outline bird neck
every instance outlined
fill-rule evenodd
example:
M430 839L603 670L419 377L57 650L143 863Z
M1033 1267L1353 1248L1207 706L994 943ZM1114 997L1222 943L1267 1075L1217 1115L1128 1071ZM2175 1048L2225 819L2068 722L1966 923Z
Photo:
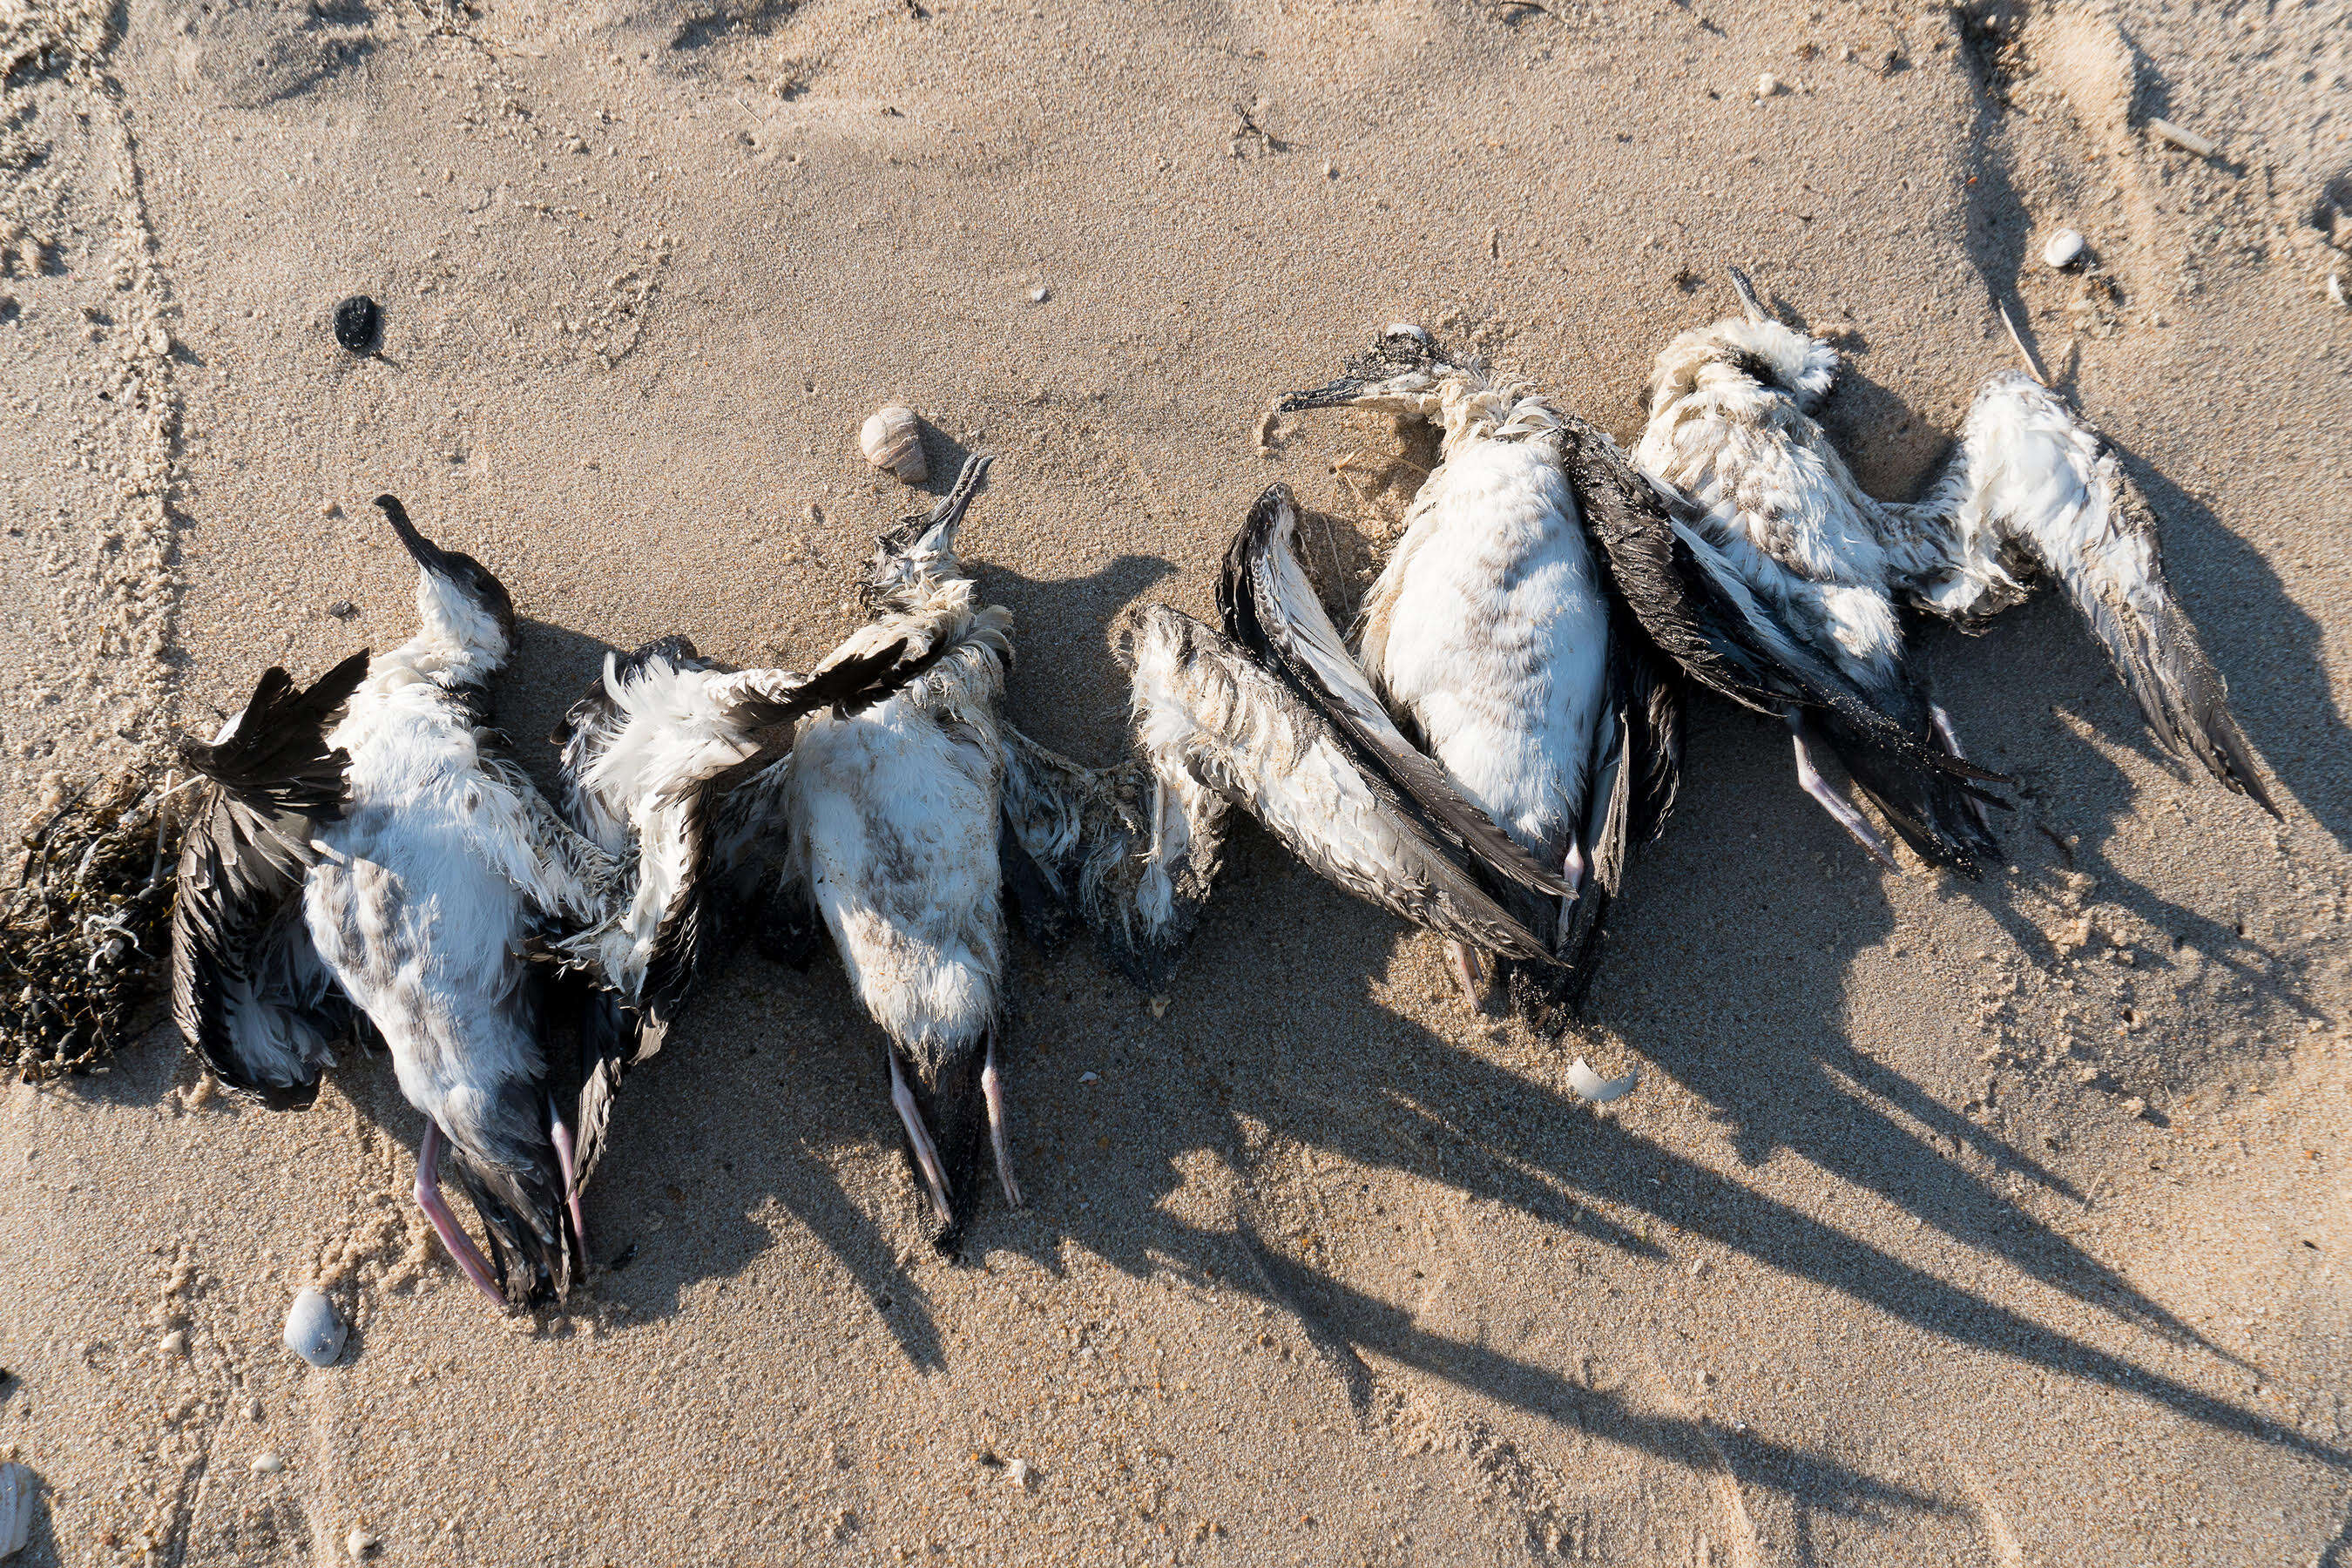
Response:
M1545 398L1522 382L1463 374L1449 377L1439 385L1434 420L1443 429L1441 455L1450 458L1460 445L1476 440L1524 440L1557 432L1561 426L1560 417Z

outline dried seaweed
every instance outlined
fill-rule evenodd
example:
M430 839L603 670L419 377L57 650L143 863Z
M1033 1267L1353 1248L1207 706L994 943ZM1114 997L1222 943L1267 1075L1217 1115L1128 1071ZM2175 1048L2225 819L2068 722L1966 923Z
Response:
M173 810L152 764L133 764L108 782L84 786L26 831L14 885L0 900L0 1063L27 1082L87 1072L109 1053L147 1027L146 1008L161 989L168 961L179 827L187 813Z

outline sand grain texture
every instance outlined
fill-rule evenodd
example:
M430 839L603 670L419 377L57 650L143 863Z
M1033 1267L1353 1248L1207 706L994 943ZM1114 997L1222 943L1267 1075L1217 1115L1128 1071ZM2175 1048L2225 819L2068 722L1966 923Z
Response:
M1828 417L1879 494L1909 494L2008 347L1990 300L2001 293L2158 506L2169 570L2289 803L2284 825L2157 759L2094 643L2049 598L1924 647L1963 735L2019 783L2007 875L1983 887L1877 875L1794 786L1778 731L1700 705L1683 805L1616 915L1592 1037L1555 1047L1457 1006L1435 944L1339 896L1247 832L1163 1017L1078 950L1015 955L1010 1070L1029 1211L982 1215L966 1268L929 1256L874 1047L837 971L730 962L631 1091L588 1210L601 1270L562 1318L501 1323L446 1265L406 1196L419 1127L383 1061L348 1053L312 1112L276 1117L205 1093L168 1028L92 1079L0 1098L0 1442L42 1478L31 1564L329 1563L369 1535L380 1563L2330 1563L2352 1561L2352 1078L2347 992L2348 314L2323 295L2352 216L2342 104L2352 47L2326 7L2005 10L1414 1L999 5L948 0L36 5L0 0L0 654L7 802L236 703L271 660L304 675L407 631L413 570L365 503L381 489L504 576L526 620L501 721L537 737L611 647L676 631L731 660L807 661L855 624L853 577L877 531L929 504L863 460L859 422L894 398L926 416L934 493L967 448L999 458L963 540L1020 639L1008 712L1051 745L1107 759L1124 706L1110 623L1150 597L1205 614L1229 531L1273 479L1354 527L1303 547L1360 574L1412 482L1381 420L1260 420L1393 319L1485 345L1623 437L1657 345L1728 307L1727 262L1851 356ZM315 1280L353 1321L344 1364L310 1371L278 1344L286 1303ZM355 289L386 306L382 358L337 350L328 316ZM1599 1113L1566 1087L1576 1052L1643 1086ZM2082 275L2035 259L2059 225L2091 238ZM2145 134L2154 114L2221 143L2199 161Z

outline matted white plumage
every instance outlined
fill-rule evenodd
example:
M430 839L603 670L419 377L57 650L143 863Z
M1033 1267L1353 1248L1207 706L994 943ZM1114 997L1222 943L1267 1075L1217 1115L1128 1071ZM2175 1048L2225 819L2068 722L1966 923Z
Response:
M806 900L830 935L858 999L885 1035L890 1096L947 1249L955 1247L972 1211L971 1179L984 1127L1007 1201L1023 1202L1012 1159L1000 1053L1005 931L998 827L1004 768L997 710L1012 655L1010 611L980 603L977 583L957 556L955 537L991 459L971 458L935 510L880 536L861 591L877 617L842 647L845 655L898 643L928 658L929 668L892 696L854 714L813 716L802 728L788 764L776 771L775 814L787 834L782 883L786 897Z
M551 945L557 958L587 970L598 984L583 1023L576 1182L584 1188L606 1148L614 1098L627 1072L657 1052L691 990L715 931L730 924L750 889L741 886L770 814L780 809L781 764L791 753L802 720L824 709L853 710L880 699L929 668L938 650L909 651L902 640L870 647L867 637L823 661L813 675L767 668L737 671L701 657L688 638L674 636L605 659L598 679L550 738L560 746L563 808L571 823L624 869L609 918Z
M2037 574L2053 575L2095 630L2167 750L2196 756L2221 782L2274 811L2247 743L2227 708L2225 687L2164 583L2152 511L2098 432L2053 392L2015 371L1993 374L1979 391L1958 447L1921 502L1881 503L1863 490L1812 416L1840 368L1834 347L1771 317L1743 274L1731 271L1743 314L1677 335L1657 356L1649 419L1635 456L1648 472L1686 492L1704 511L1695 524L1752 593L1918 739L1959 756L1958 740L1908 658L1901 611L1917 608L1970 626L2024 596ZM1808 742L1824 738L1897 831L1920 855L1973 876L1997 849L1976 790L1950 774L1889 772L1838 726L1790 714L1801 784L1872 855L1894 864L1872 826L1818 775Z
M1496 899L1544 945L1547 959L1513 966L1514 991L1529 1013L1547 1020L1581 1002L1606 905L1621 886L1629 846L1657 832L1674 799L1681 748L1676 672L1752 706L1831 710L1897 754L1892 767L1931 765L1849 681L1803 649L1769 607L1741 590L1705 541L1693 537L1674 510L1681 499L1643 479L1607 437L1520 382L1441 349L1419 328L1394 327L1337 382L1279 400L1286 411L1352 405L1428 420L1442 429L1440 460L1408 508L1403 535L1365 598L1356 650L1377 701L1445 780L1556 879L1549 884L1526 876L1472 839L1459 841ZM1466 989L1476 994L1473 945L1455 938L1454 954ZM1307 594L1260 591L1258 597L1303 613Z
M376 500L419 568L417 634L360 672L353 660L297 698L273 670L247 710L210 745L184 745L188 761L213 782L181 861L184 921L175 927L175 1013L195 1048L231 1086L280 1103L308 1100L339 1025L354 1005L389 1047L404 1096L427 1117L415 1194L460 1268L495 1301L562 1299L580 1269L578 1218L567 1126L549 1090L537 974L522 955L530 943L606 915L614 868L604 856L564 825L487 727L488 686L512 649L514 612L503 584L469 555L441 550L417 532L394 498ZM445 1141L492 1242L488 1264L438 1194L437 1169Z

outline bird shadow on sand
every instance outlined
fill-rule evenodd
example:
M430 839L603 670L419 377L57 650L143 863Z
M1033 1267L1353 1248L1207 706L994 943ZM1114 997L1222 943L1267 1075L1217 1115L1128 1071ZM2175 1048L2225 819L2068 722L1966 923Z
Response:
M1097 1105L1033 1088L1039 1078L1070 1078L1050 1037L1016 1052L1015 1087L1047 1140L1031 1190L1084 1194L1033 1219L983 1214L973 1244L1024 1250L1049 1269L1073 1243L1136 1275L1164 1268L1227 1282L1296 1314L1363 1408L1363 1352L1420 1368L1496 1400L1656 1453L1720 1453L1743 1479L1842 1499L1855 1508L1941 1506L1827 1460L1743 1436L1664 1426L1544 1367L1428 1331L1408 1310L1343 1280L1274 1237L1244 1198L1230 1231L1187 1225L1166 1212L1193 1153L1214 1151L1247 1183L1264 1129L1364 1169L1422 1173L1549 1227L1565 1243L1657 1258L1653 1223L1707 1240L1950 1341L2141 1397L2209 1428L2344 1468L2352 1458L2123 1352L2100 1347L1891 1254L1592 1110L1570 1094L1450 1044L1377 1005L1359 977L1388 967L1396 929L1298 869L1253 827L1237 833L1233 869L1185 963L1182 1026L1105 1022ZM1705 754L1681 816L1708 824L1636 872L1602 980L1603 1016L1728 1127L1732 1151L1751 1168L1785 1151L1853 1188L1876 1194L1967 1254L1993 1258L2168 1352L2225 1369L2242 1364L1999 1185L2023 1182L2067 1207L2085 1201L2071 1183L1990 1126L1852 1041L1842 1018L1847 966L1896 924L1865 863L1789 780L1784 751L1745 732L1770 727L1723 710L1696 724L1693 749ZM1706 946L1679 916L1696 903L1710 905L1708 927L1756 933L1738 952ZM1780 847L1752 879L1723 879L1717 868L1756 861L1739 829ZM1259 1002L1280 995L1279 1017L1318 1019L1313 1040L1286 1037ZM1085 991L1053 960L1066 1012Z
M1016 1042L1013 1090L1030 1127L1024 1179L1042 1208L1021 1215L990 1205L974 1224L972 1249L1011 1248L1059 1273L1073 1245L1139 1278L1164 1271L1239 1289L1291 1315L1363 1417L1378 1380L1366 1356L1393 1362L1594 1437L1846 1511L1947 1509L1946 1502L1768 1437L1645 1411L1552 1368L1429 1330L1407 1306L1345 1279L1263 1215L1253 1187L1269 1136L1370 1171L1416 1174L1516 1212L1574 1245L1660 1260L1654 1226L1707 1240L1945 1339L2142 1397L2210 1428L2343 1468L2350 1457L2123 1353L2087 1342L1861 1240L1589 1108L1571 1094L1449 1043L1380 1005L1360 977L1386 968L1397 931L1294 866L1254 828L1237 834L1230 896L1212 906L1186 965L1180 1022L1146 1022L1079 958L1040 960L1027 984L1054 992L1032 1016L1062 1020ZM1662 1068L1715 1110L1753 1164L1779 1148L1899 1207L1967 1253L1995 1258L2175 1352L2229 1362L2174 1316L1993 1184L2011 1173L2062 1194L2072 1190L2020 1151L1846 1039L1832 1005L1846 954L1791 937L1815 971L1769 994L1794 999L1734 1020L1746 1047L1720 1056L1674 1043L1707 1037L1676 1008L1703 1007L1757 963L1792 962L1780 953L1647 954L1679 975L1668 1002L1652 996L1616 1019ZM1229 1226L1187 1221L1179 1194L1204 1152L1233 1172L1240 1191ZM1665 879L1649 924L1696 896L1729 852L1718 843ZM1795 932L1804 912L1770 905L1769 879L1759 879L1754 914ZM1074 1091L1073 1038L1099 1080ZM1278 1020L1318 1019L1315 1039L1298 1039ZM1790 788L1779 812L1800 820L1811 810Z
M2005 794L2015 809L1994 815L1993 826L2027 883L1990 873L1979 900L2021 945L2046 964L2059 958L2018 888L2057 870L2095 877L2104 900L2116 903L2284 1008L2315 1017L2309 1003L2282 981L2274 956L2247 944L2238 928L2166 898L2126 874L2104 851L2116 826L2134 813L2137 786L2122 770L2054 720L2062 713L2120 748L2137 749L2191 791L2210 792L2209 809L2263 823L2259 806L2220 790L2197 764L2171 757L2158 747L2100 645L2058 593L2044 583L2029 601L2002 614L1978 636L1916 616L1907 627L1914 658L1978 760L2014 777ZM2119 445L2116 449L2157 510L2169 580L2223 674L2267 664L2272 679L2233 686L2231 706L2274 774L2339 844L2352 842L2352 803L2341 781L2352 773L2352 746L2330 700L2320 629L2291 599L2270 565L2201 505ZM1953 441L1899 395L1848 363L1820 416L1873 494L1906 497L1922 490ZM2281 767L2262 742L2298 716L2326 715L2328 768ZM1888 431L1921 433L1906 451L1889 448Z
M804 974L743 952L720 960L660 1054L632 1075L615 1109L614 1142L585 1198L595 1260L590 1293L651 1318L675 1316L698 1281L753 1279L784 1232L803 1231L825 1251L908 1365L926 1373L944 1367L944 1350L932 1303L905 1259L923 1243L911 1211L896 1231L884 1229L870 1194L851 1193L836 1173L866 1168L886 1187L898 1175L897 1120L891 1115L877 1039L835 965L814 964Z

